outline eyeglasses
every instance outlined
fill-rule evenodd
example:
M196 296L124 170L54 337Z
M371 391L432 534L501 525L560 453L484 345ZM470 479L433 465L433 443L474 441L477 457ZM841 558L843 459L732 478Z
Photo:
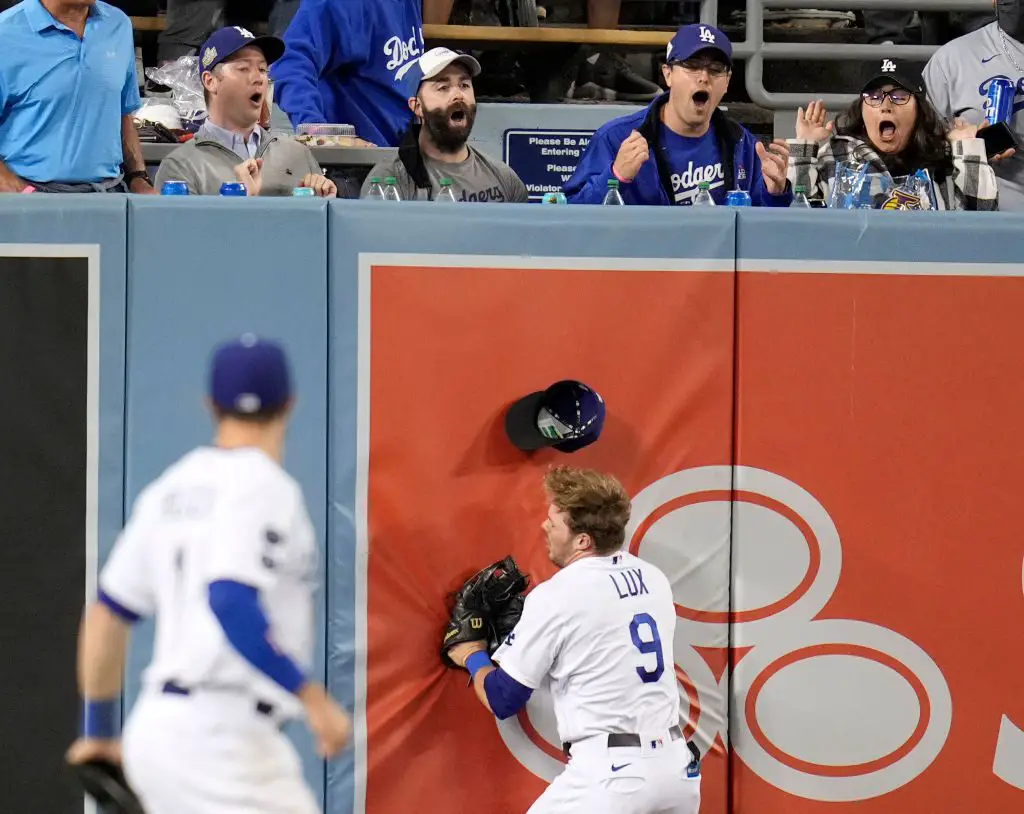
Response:
M887 95L894 105L901 106L907 104L913 94L905 89L899 88L895 88L887 91L876 90L862 93L862 97L869 106L878 107L882 105Z
M696 74L706 70L711 78L719 78L725 76L730 70L728 66L718 61L696 60L686 60L671 63L680 67L685 71Z

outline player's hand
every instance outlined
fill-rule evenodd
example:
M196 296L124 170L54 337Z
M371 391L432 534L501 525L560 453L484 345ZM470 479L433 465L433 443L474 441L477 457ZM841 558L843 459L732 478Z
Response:
M316 196L323 198L335 198L337 195L337 188L334 182L323 175L310 173L304 176L300 184L301 187L313 189Z
M1014 156L1016 152L1016 148L1011 148L993 156L989 156L987 159L989 163L994 163L999 161L1008 159ZM976 129L976 134L989 125L989 121L983 121ZM952 132L950 135L950 139L952 142ZM954 125L958 120L954 120Z
M243 183L247 190L248 196L253 197L259 196L262 182L261 175L263 163L263 159L248 159L234 167L234 173L239 182Z
M613 164L613 170L618 177L631 181L635 178L643 165L650 157L649 145L644 137L638 132L634 130L626 140L621 144Z
M820 143L827 140L833 135L834 122L827 119L827 111L821 99L810 102L806 109L798 108L796 119L796 135L797 139Z
M760 141L756 145L756 152L762 163L762 175L768 192L773 195L780 195L785 191L787 182L787 172L789 157L789 147L784 139L774 139L767 149Z
M306 710L308 725L315 737L319 756L329 759L334 757L348 744L351 737L352 726L350 717L319 683L309 682L298 694Z
M65 759L69 764L76 765L95 760L103 760L121 766L122 758L121 741L118 739L78 738L66 752Z
M467 659L473 652L486 651L487 647L486 641L480 640L475 641L466 641L453 646L447 652L450 659L460 667L464 668Z

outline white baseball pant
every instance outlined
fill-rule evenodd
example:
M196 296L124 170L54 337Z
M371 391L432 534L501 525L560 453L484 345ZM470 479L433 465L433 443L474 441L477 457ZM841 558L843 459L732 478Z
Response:
M290 741L270 716L257 713L254 701L237 693L200 691L186 696L165 694L158 689L145 692L137 701L124 728L122 744L125 775L148 814L320 814L319 807L303 778L300 760Z
M644 745L637 747L608 747L607 736L597 736L572 744L570 763L528 810L528 814L697 814L700 803L700 775L690 776L688 768L692 761L692 756L683 738L671 742L665 735L659 745L651 747L651 738L644 738Z

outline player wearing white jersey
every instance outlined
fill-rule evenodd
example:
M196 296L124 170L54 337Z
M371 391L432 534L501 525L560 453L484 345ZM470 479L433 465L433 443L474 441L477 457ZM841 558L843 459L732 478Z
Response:
M83 731L67 755L73 765L101 759L121 763L122 749L113 724L131 623L144 616L156 616L153 657L143 676L143 688L123 731L123 765L127 780L149 814L314 814L320 809L303 779L298 755L279 727L304 713L322 756L333 757L349 741L350 719L319 682L309 679L314 631L313 601L317 554L314 532L299 485L281 466L286 431L293 401L287 360L279 345L248 335L217 348L212 360L209 402L217 424L215 444L188 452L141 493L99 579L98 597L84 616L79 643L79 687L84 700Z
M621 550L631 508L628 496L616 478L593 471L557 466L544 478L549 505L543 527L550 559L562 570L528 594L519 623L494 655L495 666L487 655L485 642L464 641L447 651L451 660L469 670L479 701L502 720L519 712L535 690L545 684L553 696L559 736L570 758L569 765L530 808L530 814L696 814L700 804L699 752L681 736L679 698L674 669L673 642L676 616L670 584L660 569Z

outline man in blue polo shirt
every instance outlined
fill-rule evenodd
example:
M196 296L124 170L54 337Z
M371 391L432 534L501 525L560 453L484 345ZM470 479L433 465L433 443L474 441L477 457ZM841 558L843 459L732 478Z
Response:
M140 107L132 27L124 12L99 0L26 0L0 14L0 192L46 191L53 192L118 192L155 193L146 170L132 114Z
M706 24L694 24L681 27L669 44L663 74L668 90L647 107L608 122L597 131L564 190L570 203L602 204L609 180L617 178L625 204L662 205L691 205L702 182L707 182L713 202L724 205L729 190L738 189L748 191L753 206L789 206L793 195L787 181L788 147L784 140L776 140L766 147L745 127L727 117L717 106L726 93L732 71L732 44L723 32Z

